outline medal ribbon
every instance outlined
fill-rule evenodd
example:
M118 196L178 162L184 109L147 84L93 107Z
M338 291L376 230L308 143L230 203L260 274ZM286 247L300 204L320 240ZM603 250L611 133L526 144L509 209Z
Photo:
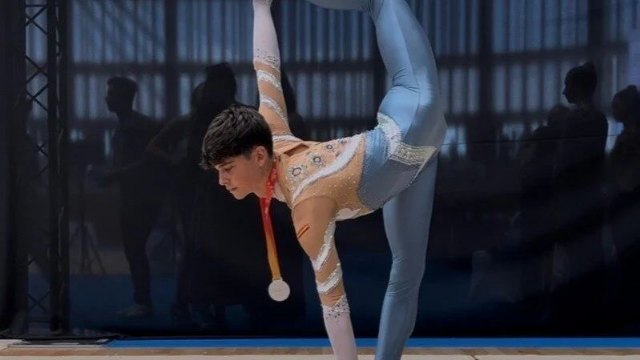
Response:
M277 178L277 170L275 164L274 165L266 185L267 189L266 190L265 197L260 198L260 203L263 226L266 241L268 260L272 276L272 280L278 280L282 279L277 253L274 233L270 213L270 206L274 191Z

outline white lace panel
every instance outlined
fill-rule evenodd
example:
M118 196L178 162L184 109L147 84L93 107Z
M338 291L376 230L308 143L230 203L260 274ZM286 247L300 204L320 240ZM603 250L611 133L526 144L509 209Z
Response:
M280 58L272 53L271 53L260 48L256 48L254 54L254 61L261 63L268 66L273 69L276 73L280 73Z
M258 70L257 75L258 82L259 81L266 82L273 86L276 89L281 92L282 90L281 81L277 79L277 77L270 73L262 70Z
M303 140L299 138L292 135L275 135L272 137L274 144L275 142L284 141L301 141Z
M401 141L401 133L399 128L394 120L385 114L379 113L378 116L378 122L389 143L387 154L388 158L411 166L415 166L418 165L423 166L427 161L435 152L437 148L430 146L424 146L420 147L407 144Z
M287 118L283 110L277 102L268 96L263 94L261 94L261 98L260 100L261 104L262 104L268 107L275 112L280 119L282 121L286 123Z
M330 319L334 319L350 314L350 308L345 294L332 306L322 305L323 313L325 320Z

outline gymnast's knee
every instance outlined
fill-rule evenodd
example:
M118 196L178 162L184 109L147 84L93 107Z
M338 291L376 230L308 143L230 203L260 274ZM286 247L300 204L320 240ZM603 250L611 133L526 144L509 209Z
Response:
M442 111L439 101L435 95L425 91L420 91L420 99L416 107L416 118L425 119L433 119L437 117Z
M398 294L409 294L417 291L421 283L425 269L425 265L424 261L419 262L414 260L411 264L409 261L394 261L391 272L387 292L392 292Z

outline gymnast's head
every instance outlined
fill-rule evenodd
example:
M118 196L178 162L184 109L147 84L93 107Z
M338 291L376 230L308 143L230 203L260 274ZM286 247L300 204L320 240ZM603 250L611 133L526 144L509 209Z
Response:
M240 105L232 105L213 119L208 128L203 140L200 166L206 170L217 170L219 174L219 184L223 186L237 199L243 199L252 192L261 197L265 189L265 184L271 170L273 162L273 144L271 131L263 117L252 107Z

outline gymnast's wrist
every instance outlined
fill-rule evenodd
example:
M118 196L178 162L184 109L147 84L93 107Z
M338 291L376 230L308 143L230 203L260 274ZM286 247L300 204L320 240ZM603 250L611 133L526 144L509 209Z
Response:
M266 6L264 7L270 8L273 1L274 0L253 0L253 5L254 9L261 6Z

